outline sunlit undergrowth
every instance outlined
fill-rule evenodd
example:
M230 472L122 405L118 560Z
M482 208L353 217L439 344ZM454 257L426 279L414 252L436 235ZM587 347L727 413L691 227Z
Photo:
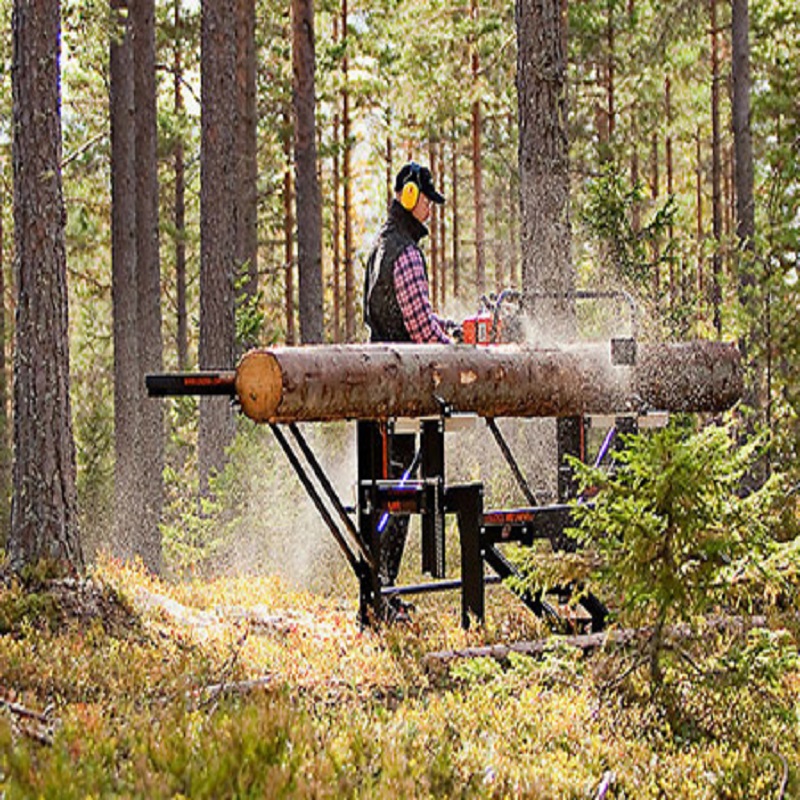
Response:
M513 655L505 664L482 658L430 666L427 653L535 635L538 626L520 613L503 589L494 589L486 628L462 632L453 602L438 597L420 602L414 625L362 632L356 622L355 604L291 590L273 577L172 585L160 583L137 570L104 561L80 591L81 603L65 602L70 586L43 586L25 592L14 582L0 583L0 785L3 798L69 797L595 797L605 779L608 798L793 797L800 793L798 697L800 674L785 669L770 686L756 679L718 686L674 681L687 710L682 727L676 729L647 698L646 686L618 687L623 662L610 650L589 656L554 642L541 659ZM764 651L752 643L751 659Z

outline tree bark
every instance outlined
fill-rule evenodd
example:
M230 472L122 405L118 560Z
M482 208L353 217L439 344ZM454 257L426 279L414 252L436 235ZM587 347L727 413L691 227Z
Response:
M8 407L8 380L6 354L6 333L5 302L0 304L0 547L5 547L7 541L10 522L11 484L11 455ZM3 217L5 202L5 191L0 187L0 297L5 298L6 291L5 272L5 233L3 223Z
M341 11L341 29L344 48L342 62L342 121L343 167L342 171L343 195L344 255L344 273L345 341L353 341L355 337L355 288L353 230L351 145L351 125L348 48L349 47L348 8L348 0L342 0Z
M237 42L235 26L236 0L203 0L201 32L201 245L199 362L202 369L230 368L235 356L235 281L238 269L238 158L237 154L238 106L236 86ZM207 490L208 477L225 466L225 450L234 436L233 416L228 402L219 398L203 398L201 402L198 441L198 464L202 491Z
M163 359L158 215L157 126L155 60L155 6L153 0L137 0L131 4L130 13L134 59L134 87L136 178L137 321L139 373L137 391L141 403L136 448L140 468L138 498L142 506L142 522L134 547L134 553L140 555L146 567L157 574L162 568L161 536L158 526L163 506L163 491L162 476L164 463L163 412L161 404L150 402L144 390L144 375L162 369Z
M472 44L471 66L473 90L476 98L473 102L471 111L472 139L473 191L475 236L475 277L476 289L479 296L486 292L485 241L485 217L484 206L482 148L482 114L478 87L480 71L480 58L478 48L477 33ZM478 0L471 0L471 18L476 31L479 13Z
M13 49L12 76L13 116L13 145L16 313L16 344L14 364L14 446L12 519L8 547L11 568L18 570L45 557L73 570L83 570L84 562L79 532L76 483L76 453L72 430L70 398L68 307L64 207L61 172L60 69L60 8L58 0L44 0L34 3L15 0L12 21Z
M713 325L719 337L722 329L721 307L722 303L721 286L722 262L722 172L720 118L720 91L719 46L717 26L717 0L709 0L711 48L711 76L712 80L711 103L712 135L712 230L714 241L712 260L711 301Z
M141 468L136 450L140 416L137 322L136 185L134 78L132 38L124 0L120 0L113 5L115 16L109 56L110 82L111 166L112 293L114 352L114 415L115 463L114 550L123 558L132 558L143 521L138 491Z
M284 236L284 274L285 278L284 293L284 304L286 324L286 343L292 345L296 343L295 314L295 306L294 295L295 291L294 272L295 268L294 245L294 199L292 175L292 140L290 116L288 112L284 116L283 148L285 160L283 182Z
M755 237L755 212L753 151L750 121L750 97L751 89L748 0L733 0L732 13L732 51L733 104L732 109L735 158L736 234L739 250L739 256L737 265L739 302L753 321L757 319L754 294L757 282L754 269ZM751 341L742 342L746 359L751 346ZM745 339L752 340L755 336L755 322Z
M554 348L507 346L481 347L441 345L325 345L313 347L254 350L245 355L236 370L235 387L244 414L258 422L320 421L438 416L446 409L489 417L560 417L584 414L610 414L652 409L674 412L725 410L740 398L742 386L739 353L734 346L718 342L701 341L676 344L640 345L635 366L613 366L607 343Z
M182 86L184 79L182 61L182 41L181 0L175 0L174 14L175 36L175 46L173 68L173 84L174 112L181 129L176 137L173 155L175 178L174 213L175 239L175 258L177 331L176 340L179 370L187 370L189 361L188 350L187 274L186 269L185 184L185 153L182 129L182 118L185 107L183 99Z
M292 36L293 98L295 122L294 150L296 179L295 184L299 289L299 316L301 340L306 343L323 341L322 243L321 195L317 171L316 125L315 118L315 64L314 13L313 0L292 0Z
M238 157L237 220L237 263L240 273L236 278L243 279L238 294L242 301L255 299L258 289L257 160L256 64L255 41L255 0L236 0L237 44L236 82L237 114L237 142L236 149ZM256 342L241 342L243 348L254 346Z
M521 231L524 305L540 330L558 338L572 338L574 326L574 308L568 296L575 286L575 274L571 259L571 236L569 210L569 172L567 118L567 80L565 42L565 21L560 0L517 0L516 11L518 52L517 83L519 114L519 148Z
M455 128L451 139L452 144L451 163L452 187L450 203L452 224L452 288L454 298L459 298L461 289L460 280L460 216L458 186L459 173L458 168L458 137Z

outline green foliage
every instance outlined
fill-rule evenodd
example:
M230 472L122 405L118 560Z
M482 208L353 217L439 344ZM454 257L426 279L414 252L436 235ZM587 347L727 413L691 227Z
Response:
M782 779L782 757L789 763L787 798L797 792L799 775L791 757L800 745L795 706L799 675L786 634L754 632L735 649L719 647L719 664L738 681L709 681L704 692L685 683L675 685L692 717L675 726L656 709L604 691L593 660L555 642L541 660L512 654L506 662L458 660L435 678L420 662L427 651L489 643L493 619L484 630L459 631L457 613L421 616L419 625L376 632L359 631L353 606L287 590L277 582L258 579L166 585L139 571L103 562L92 580L94 596L110 590L134 599L112 627L73 600L69 625L38 626L39 607L17 612L0 642L0 790L6 798L166 797L576 797L595 796L604 775L614 772L614 797L745 798L771 796ZM10 608L20 597L19 589L0 583L0 608ZM5 704L40 714L41 718L24 717Z
M633 225L634 212L637 206L641 209L644 199L644 187L640 182L632 186L627 183L618 167L613 164L604 165L599 174L588 182L585 205L581 208L580 219L601 248L600 266L616 275L628 285L640 291L649 292L653 272L663 264L669 264L671 243L666 238L666 230L675 222L675 196L670 196L662 206L656 209L648 223L637 228Z
M696 432L683 420L674 423L650 435L625 437L625 447L615 454L615 468L611 474L575 462L579 484L584 490L595 486L599 491L593 506L576 505L577 536L581 543L597 552L601 561L595 575L617 601L620 621L636 626L651 625L652 677L657 682L661 675L660 657L666 625L689 621L725 605L731 579L749 566L761 564L776 547L773 526L782 485L777 475L745 498L738 494L742 479L762 445L759 439L741 447L729 426L710 426Z

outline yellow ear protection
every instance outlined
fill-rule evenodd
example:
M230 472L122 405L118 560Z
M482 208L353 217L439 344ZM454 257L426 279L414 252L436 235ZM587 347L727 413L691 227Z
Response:
M418 164L413 162L410 164L411 172L401 191L400 202L403 208L411 212L415 207L419 198L420 190L418 183L419 179L420 168Z

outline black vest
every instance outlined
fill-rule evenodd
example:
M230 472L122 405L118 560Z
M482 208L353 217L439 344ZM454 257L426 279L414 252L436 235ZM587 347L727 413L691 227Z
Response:
M405 326L394 288L394 262L409 245L417 246L420 240L428 234L428 229L395 199L390 206L388 218L381 228L368 258L366 271L364 293L364 318L371 331L370 340L374 342L409 342L411 338ZM425 265L424 257L419 251Z

